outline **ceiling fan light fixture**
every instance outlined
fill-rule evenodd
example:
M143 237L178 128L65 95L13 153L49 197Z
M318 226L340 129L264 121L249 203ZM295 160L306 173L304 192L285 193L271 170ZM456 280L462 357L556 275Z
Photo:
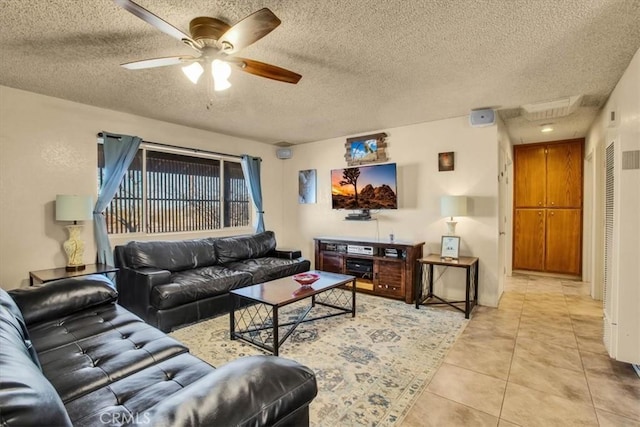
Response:
M197 61L187 66L181 68L183 72L192 83L197 84L200 77L204 71L203 67Z
M231 73L231 69L230 65L226 62L215 58L212 62L212 74L215 79L220 79L224 80L228 79Z
M231 69L230 65L226 62L221 60L216 59L212 61L211 72L213 77L214 83L214 91L222 91L227 89L231 87L231 84L228 79L231 73Z
M132 0L113 0L118 6L159 30L191 47L198 52L199 56L177 56L148 59L120 64L124 68L133 70L154 68L181 64L184 74L196 85L204 74L207 93L211 101L214 90L223 90L232 86L228 80L231 70L226 61L215 61L217 65L212 66L212 60L219 57L226 58L242 71L257 76L287 83L296 84L301 79L301 75L277 66L253 60L226 56L236 53L263 38L281 24L280 20L269 8L263 8L249 15L232 26L221 20L210 17L196 17L189 22L189 34L185 33Z
M227 80L214 80L214 90L217 91L223 91L231 87L231 83Z

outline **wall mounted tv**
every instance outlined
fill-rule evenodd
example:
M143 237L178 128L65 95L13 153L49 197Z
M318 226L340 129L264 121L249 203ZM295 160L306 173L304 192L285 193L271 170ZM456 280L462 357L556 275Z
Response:
M332 194L332 209L359 209L364 210L377 209L397 209L397 190L396 163L390 163L331 170Z

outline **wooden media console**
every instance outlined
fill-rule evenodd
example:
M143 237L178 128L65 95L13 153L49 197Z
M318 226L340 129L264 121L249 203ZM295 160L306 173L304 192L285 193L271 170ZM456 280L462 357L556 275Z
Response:
M415 283L419 278L418 259L422 258L424 242L383 241L358 238L324 237L316 237L315 242L315 268L318 270L357 276L356 286L358 291L403 300L407 303L413 303L415 299Z

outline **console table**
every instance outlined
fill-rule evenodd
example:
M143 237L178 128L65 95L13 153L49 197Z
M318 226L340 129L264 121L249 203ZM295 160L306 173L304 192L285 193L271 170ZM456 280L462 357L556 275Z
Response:
M411 242L357 238L329 237L315 237L315 268L318 270L356 276L356 289L361 292L403 300L409 304L414 303L414 284L418 279L417 259L423 257L423 250L424 242Z
M65 267L49 269L34 271L30 271L29 274L30 286L34 286L35 281L42 284L52 281L61 279L97 274L103 274L114 273L118 271L118 268L104 264L87 264L84 270L72 271L66 271Z
M478 269L479 259L476 257L459 257L459 259L446 260L437 254L429 254L427 257L417 260L421 267L422 273L422 280L416 281L415 300L416 310L422 304L426 305L437 304L445 304L465 313L465 318L469 319L472 309L477 305L478 289ZM457 301L446 300L438 296L433 293L433 269L434 265L464 268L466 271L466 283L465 300ZM458 306L457 304L464 304L464 309ZM432 298L439 301L427 301Z

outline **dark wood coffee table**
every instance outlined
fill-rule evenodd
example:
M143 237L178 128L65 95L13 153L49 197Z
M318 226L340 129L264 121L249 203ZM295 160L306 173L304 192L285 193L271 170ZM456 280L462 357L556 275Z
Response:
M320 275L320 279L314 283L311 287L303 289L292 277L287 277L230 291L231 296L230 323L230 336L232 340L241 339L268 351L277 356L279 352L279 348L300 323L351 313L354 318L356 311L356 294L355 277L347 275L318 271L309 271ZM280 325L278 315L279 309L305 299L310 299L310 303L294 320ZM331 313L307 318L308 315L317 304L333 309ZM288 327L282 337L278 336L281 327ZM350 291L338 288L350 284Z

